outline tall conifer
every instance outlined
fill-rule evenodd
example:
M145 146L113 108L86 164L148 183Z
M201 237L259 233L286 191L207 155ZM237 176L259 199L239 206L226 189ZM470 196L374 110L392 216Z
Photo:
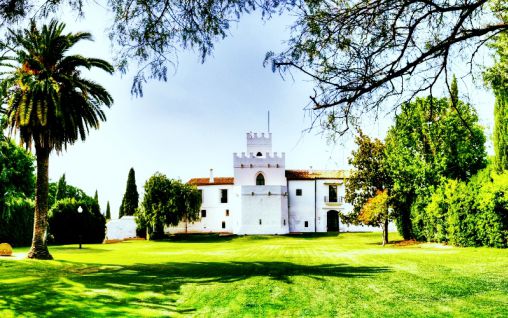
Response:
M119 212L120 219L124 214L130 216L134 214L138 206L139 195L137 189L135 178L135 172L132 167L129 172L127 181L126 190L122 202Z
M495 95L494 116L494 127L493 138L495 154L495 164L496 170L500 173L504 170L508 170L508 33L500 33L491 45L495 50L495 57L496 63L484 73L484 78L486 82L493 90Z
M59 180L57 185L57 189L55 197L55 202L62 199L67 197L66 189L67 187L65 173L64 173Z
M110 204L109 201L107 201L106 216L105 215L106 220L110 220L111 218Z

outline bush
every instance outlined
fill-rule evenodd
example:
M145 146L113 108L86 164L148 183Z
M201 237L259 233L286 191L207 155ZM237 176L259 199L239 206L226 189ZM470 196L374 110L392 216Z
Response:
M66 198L56 202L49 212L49 233L56 244L67 244L78 243L80 240L80 235L82 235L81 243L100 243L104 240L105 234L105 227L106 221L104 217L100 212L97 202L90 198L85 198L79 201L73 198ZM80 205L84 211L81 214L77 212Z
M24 149L16 145L13 140L4 138L0 127L0 243L5 242L13 246L23 246L30 245L32 237L34 212L34 205L32 199L35 187L34 164L34 157ZM2 119L0 116L0 126Z
M32 200L18 197L11 197L5 196L5 203L6 207L2 210L0 210L0 243L8 243L14 247L19 246L29 246L31 243L33 231L34 213L34 203Z
M441 185L434 191L427 203L422 199L416 201L412 208L413 215L413 230L419 240L442 242L447 242L454 245L463 246L475 246L508 247L508 171L498 176L491 167L482 170L467 183L454 180L444 180Z

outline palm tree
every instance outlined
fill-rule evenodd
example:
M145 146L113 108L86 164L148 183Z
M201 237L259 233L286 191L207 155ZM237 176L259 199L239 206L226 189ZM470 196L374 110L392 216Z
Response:
M99 59L67 54L69 49L81 40L93 40L90 33L63 34L65 25L54 20L40 29L32 19L29 29L15 31L9 30L8 40L4 46L4 55L0 59L0 65L8 71L0 73L0 94L10 130L19 133L20 141L30 149L35 149L37 164L37 176L35 200L34 229L32 245L27 257L39 259L53 259L46 246L48 199L48 166L50 153L54 150L59 152L79 139L85 140L90 128L98 128L101 120L105 122L106 118L101 106L111 107L113 100L104 87L93 81L81 77L81 69L99 68L111 74L114 68L106 61Z

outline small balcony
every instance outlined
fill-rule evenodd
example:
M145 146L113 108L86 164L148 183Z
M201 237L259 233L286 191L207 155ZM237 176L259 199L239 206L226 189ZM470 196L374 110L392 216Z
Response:
M345 197L343 196L336 196L334 197L324 196L324 202L326 205L333 206L337 206L342 204L345 203Z

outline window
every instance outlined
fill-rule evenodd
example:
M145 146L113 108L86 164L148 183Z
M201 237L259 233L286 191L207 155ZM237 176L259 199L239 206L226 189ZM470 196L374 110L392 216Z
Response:
M222 229L225 229L226 228L226 224L225 221L222 221Z
M220 202L223 203L227 203L228 201L228 190L226 189L221 189L221 198Z
M206 210L201 210L201 216L202 218L206 217Z
M262 153L261 152L257 152L256 156L259 157L263 156L262 155Z
M259 225L262 225L262 221L263 220L259 219Z
M337 194L337 185L329 185L329 202L338 202L337 199L338 199Z
M259 173L256 178L256 185L265 185L265 179L262 173Z
M302 196L302 189L296 189L296 196Z
M286 223L286 219L284 219L283 224L285 227Z
M229 211L228 208L225 212L225 216L229 216Z
M308 221L305 221L304 224L304 225L307 229L308 225Z

